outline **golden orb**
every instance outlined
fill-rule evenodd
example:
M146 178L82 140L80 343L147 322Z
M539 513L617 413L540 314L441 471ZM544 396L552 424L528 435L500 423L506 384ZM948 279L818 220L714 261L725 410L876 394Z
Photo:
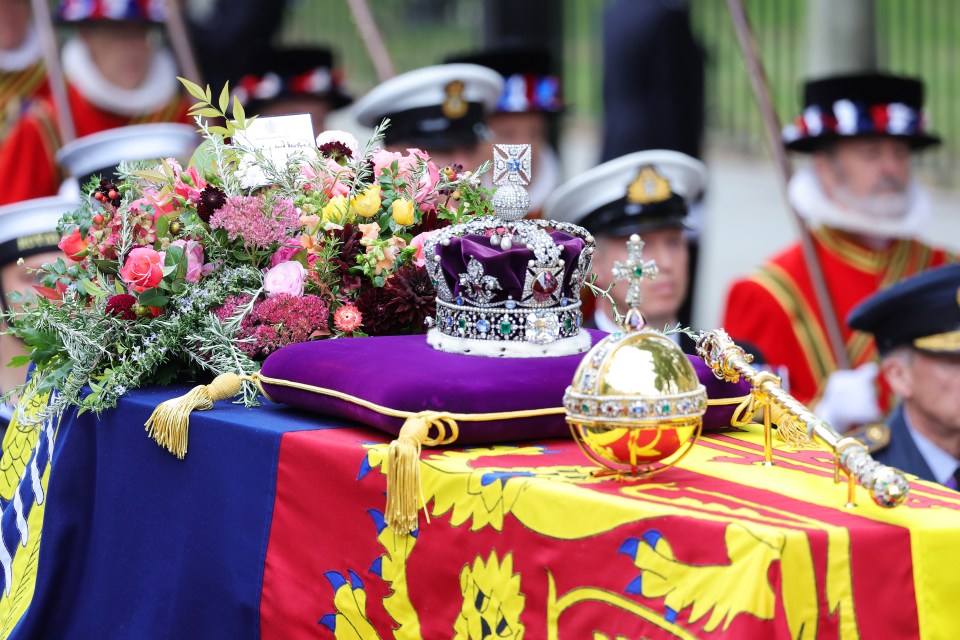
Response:
M688 452L699 435L707 405L706 391L688 358L669 337L658 331L641 329L624 333L614 333L597 343L585 356L564 396L564 405L573 436L587 457L616 474L637 477L647 476L674 465Z

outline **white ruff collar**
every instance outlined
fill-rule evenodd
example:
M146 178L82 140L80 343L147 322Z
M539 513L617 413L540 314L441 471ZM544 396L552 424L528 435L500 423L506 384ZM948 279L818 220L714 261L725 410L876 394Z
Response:
M42 51L38 34L35 27L31 24L22 43L17 48L9 50L0 50L0 71L7 72L14 72L21 71L40 61L42 55Z
M906 214L896 219L885 218L838 205L826 196L812 166L806 166L796 172L791 179L788 188L788 201L802 218L814 227L824 226L875 238L895 238L916 237L928 226L932 219L932 212L928 196L918 183L911 180L908 186L908 197L910 204Z
M158 49L154 52L152 62L144 80L138 88L129 90L117 87L101 74L93 61L87 46L79 37L73 37L63 45L62 58L65 75L81 94L85 98L97 107L122 116L134 116L147 114L158 110L171 101L178 93L177 71L175 62L170 52L165 49Z

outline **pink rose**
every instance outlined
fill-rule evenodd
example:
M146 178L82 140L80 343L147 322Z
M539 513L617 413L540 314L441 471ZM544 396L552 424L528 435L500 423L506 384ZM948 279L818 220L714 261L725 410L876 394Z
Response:
M431 160L425 163L423 174L422 172L418 186L418 190L414 199L419 204L431 204L438 196L436 186L440 179L440 173L436 166Z
M199 282L203 274L204 258L204 250L203 245L194 240L176 240L169 245L172 247L179 247L183 248L187 259L187 270L185 278L187 282L194 283ZM165 252L160 252L161 260L165 261L166 257Z
M303 295L306 272L302 264L296 261L285 261L268 270L264 277L264 288L268 299L280 294L286 294L297 297Z
M270 267L275 267L281 263L291 261L296 254L305 248L298 244L281 246L271 257L270 262Z
M150 193L145 191L143 197L131 202L129 206L130 210L139 213L146 213L152 209L153 218L154 222L162 216L174 210L174 204L169 195L161 196L157 192Z
M374 178L379 178L382 171L390 168L391 164L395 161L400 161L403 156L400 153L392 152L379 148L371 154L371 160L373 164L373 172Z
M423 232L412 238L408 246L416 248L416 252L413 257L414 264L418 266L425 266L425 257L423 253L423 249L424 245L429 238L436 234L440 230L432 230L434 231Z
M89 238L82 238L80 234L79 228L76 228L70 235L62 237L57 246L66 254L68 258L74 261L81 260L80 254L87 250L89 243Z
M177 182L174 186L174 192L192 204L196 204L199 200L201 191L207 185L206 181L201 178L196 167L191 166L185 171L177 172Z
M121 278L126 282L131 290L139 292L156 287L163 278L162 267L162 256L150 247L139 247L130 251L123 267L120 271Z

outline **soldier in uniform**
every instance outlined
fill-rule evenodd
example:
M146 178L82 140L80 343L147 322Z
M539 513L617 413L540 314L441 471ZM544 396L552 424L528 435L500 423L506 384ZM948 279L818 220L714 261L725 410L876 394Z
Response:
M471 171L490 158L489 147L481 143L491 140L487 120L502 92L503 78L492 69L472 64L445 64L414 70L395 77L377 86L357 102L352 109L359 124L368 127L377 127L385 117L391 120L383 141L387 150L402 152L409 148L418 148L427 153L438 167L458 165Z
M928 199L920 186L911 179L911 153L939 144L940 139L924 130L922 83L916 79L875 73L831 77L806 83L802 116L783 130L787 148L812 155L812 162L792 176L788 191L789 200L802 218L813 228L813 239L832 306L827 311L842 321L854 306L873 293L904 278L947 261L950 256L915 239L931 218ZM759 347L771 365L787 367L791 393L840 430L879 418L887 398L876 390L876 346L870 336L844 325L841 329L849 358L856 370L838 371L801 246L798 242L767 261L759 271L733 284L728 294L722 323L733 339L750 341Z
M553 142L557 136L557 118L564 108L560 79L556 74L550 54L544 48L512 46L486 50L471 54L452 57L447 61L478 64L496 70L504 79L504 89L489 120L493 144L531 144L533 155L533 177L528 189L531 198L530 217L539 217L545 201L562 180L562 167Z
M325 47L272 49L258 59L253 70L240 78L235 87L235 93L248 115L256 114L265 116L305 113L311 114L315 134L326 130L326 119L329 112L349 105L354 100L344 91L342 71L334 66L334 57L331 49Z
M602 164L562 184L548 200L544 208L545 219L578 224L594 234L597 243L593 267L598 287L605 289L615 282L612 273L615 263L626 264L629 258L626 242L632 234L639 234L644 244L642 261L654 260L658 271L655 278L644 280L641 284L642 299L640 309L649 326L659 329L677 324L679 311L688 293L688 247L684 232L689 203L699 195L705 184L706 170L701 162L676 151L653 150L632 153ZM619 330L613 319L613 309L610 300L600 298L592 319L585 321L588 326L610 332ZM625 310L626 283L613 287L611 295L619 310ZM695 343L685 334L672 333L685 353L694 353Z
M34 101L49 95L49 91L38 33L34 25L29 0L0 0L0 143L4 140L11 127Z
M865 300L851 312L847 322L852 328L873 335L880 354L882 374L901 402L888 418L889 433L886 446L872 454L876 460L957 490L960 477L960 264L952 264L924 272L885 289Z
M119 2L103 0L63 0L57 15L61 22L77 26L77 35L66 42L62 51L63 68L68 84L69 105L78 137L131 124L173 121L190 122L186 114L189 105L183 97L173 56L166 48L154 44L150 29L162 23L162 3L149 0L126 0ZM54 156L62 144L52 101L38 101L11 131L0 152L0 205L56 194L63 178Z

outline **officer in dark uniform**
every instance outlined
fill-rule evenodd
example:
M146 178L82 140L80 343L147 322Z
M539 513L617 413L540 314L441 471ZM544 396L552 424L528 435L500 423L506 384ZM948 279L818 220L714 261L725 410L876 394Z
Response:
M886 445L873 453L875 459L927 480L937 482L955 489L960 478L960 264L952 264L921 273L878 292L853 309L847 323L854 329L873 334L881 357L881 372L901 402L887 420L889 432ZM871 434L875 438L884 434Z

